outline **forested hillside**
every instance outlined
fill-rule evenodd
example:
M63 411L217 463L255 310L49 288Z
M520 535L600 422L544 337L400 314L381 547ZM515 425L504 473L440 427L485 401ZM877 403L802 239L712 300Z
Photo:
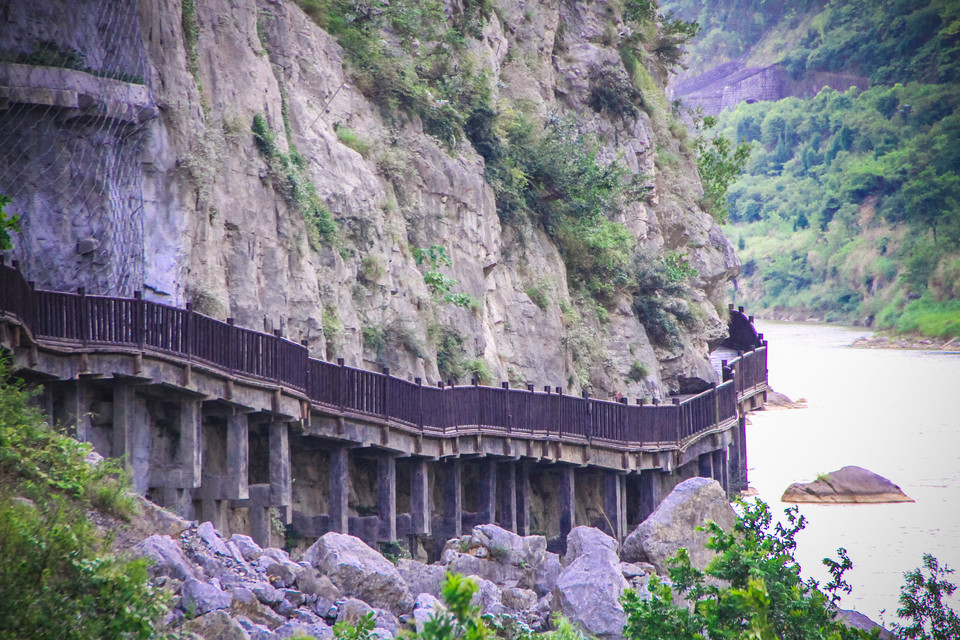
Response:
M748 142L753 149L742 180L728 192L730 237L739 244L744 265L738 297L764 309L768 315L854 321L941 336L960 335L960 151L956 148L960 135L960 1L858 1L801 4L763 1L671 4L681 17L698 20L704 30L692 49L691 64L701 70L743 55L754 64L781 64L792 79L813 72L842 72L867 78L870 86L839 92L826 89L814 97L744 104L719 116L718 131L732 139Z

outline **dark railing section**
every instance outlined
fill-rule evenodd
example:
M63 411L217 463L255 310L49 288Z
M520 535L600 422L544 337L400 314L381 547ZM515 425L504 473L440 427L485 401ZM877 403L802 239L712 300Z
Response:
M35 290L15 268L0 262L0 312L16 317L37 339L93 345L125 346L178 356L237 375L278 384L303 394L314 404L331 410L382 419L411 430L437 434L480 432L631 445L677 444L736 418L738 399L766 385L766 344L741 311L731 311L731 335L738 334L751 348L723 366L723 383L685 400L663 405L606 401L562 394L561 390L510 389L505 382L501 387L425 385L418 379L414 383L389 375L345 366L342 359L335 364L311 358L306 347L283 338L278 331L272 335L234 326L232 320L222 322L192 311L135 298L120 298Z

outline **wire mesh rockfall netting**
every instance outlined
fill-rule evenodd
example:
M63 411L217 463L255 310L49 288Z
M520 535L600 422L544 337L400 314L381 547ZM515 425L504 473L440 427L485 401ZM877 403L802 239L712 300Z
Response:
M6 213L21 215L21 233L14 236L14 248L7 256L21 261L24 272L40 287L60 289L84 286L90 293L128 295L143 285L142 165L140 156L148 122L157 114L144 80L147 68L136 0L31 0L27 2L0 2L0 193L12 199Z

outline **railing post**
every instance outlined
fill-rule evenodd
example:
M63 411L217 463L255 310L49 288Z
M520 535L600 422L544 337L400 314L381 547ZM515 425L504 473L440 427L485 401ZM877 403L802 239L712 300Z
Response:
M474 388L474 392L476 408L476 423L478 430L481 429L483 422L483 412L480 394L479 382L477 378L472 378L471 383Z
M676 442L679 444L683 439L684 424L683 413L683 407L679 398L674 397L672 400L672 405L677 408L675 409L676 421Z
M503 402L506 415L507 429L508 434L512 432L512 415L510 411L509 394L509 382L503 381L500 383L504 393L504 398Z
M629 409L629 400L627 397L623 397L619 400L621 407L618 411L618 429L617 440L622 443L626 440L624 436L626 432L625 426L626 416Z
M228 356L227 360L229 363L229 370L232 376L235 370L236 360L237 354L228 349L229 358ZM234 319L231 317L226 318L226 322L229 326L228 333L230 333L230 338L224 347L225 347L234 342L233 338L234 330Z
M592 418L592 406L589 400L589 391L585 390L582 393L582 398L584 402L586 419L585 426L585 430L588 442L592 442L593 429Z
M143 351L143 323L144 325L142 292L138 290L134 292L134 298L132 318L133 325L132 332L133 341L139 350Z
M423 392L422 379L419 377L415 377L415 383L418 388L417 398L418 410L418 426L421 433L422 433L424 428L423 417Z
M344 394L346 382L346 376L344 358L337 358L337 364L339 367L338 400L338 406L342 414L344 407Z
M557 432L558 438L562 438L563 412L563 392L562 387L558 386L554 388L557 395L556 405L557 407L556 416Z
M385 419L389 419L390 414L388 409L389 393L389 388L391 377L389 367L383 367L384 384L383 387L383 414Z
M303 361L304 373L304 392L308 399L311 399L310 372L311 370L309 354L308 343L308 339L303 339L300 344L304 347L304 357Z
M89 323L87 316L88 307L86 297L85 287L80 287L77 289L78 297L77 301L78 309L78 329L83 347L86 348L87 344L87 336Z
M711 392L713 397L714 403L714 426L719 426L720 422L720 417L719 396L716 383L711 383Z
M282 336L282 331L278 329L273 331L274 341L274 359L273 357L275 372L275 379L278 385L280 385L282 376L281 377L280 354L280 347Z

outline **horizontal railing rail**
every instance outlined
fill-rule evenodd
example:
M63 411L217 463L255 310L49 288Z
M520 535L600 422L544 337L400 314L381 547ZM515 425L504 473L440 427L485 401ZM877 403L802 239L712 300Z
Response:
M441 435L477 432L588 442L597 441L634 446L676 445L737 418L737 401L767 385L767 346L761 335L744 325L743 311L735 312L737 332L751 342L749 350L723 365L723 382L699 394L670 404L617 402L570 395L546 387L543 391L479 385L424 385L419 378L412 382L390 375L389 369L379 373L311 358L307 346L287 340L278 332L268 334L236 326L229 318L225 323L193 311L189 304L183 309L141 299L87 295L82 289L75 293L36 290L15 267L0 262L0 313L16 318L39 341L96 347L107 345L173 355L235 375L273 383L300 393L318 408L381 419L406 428Z

